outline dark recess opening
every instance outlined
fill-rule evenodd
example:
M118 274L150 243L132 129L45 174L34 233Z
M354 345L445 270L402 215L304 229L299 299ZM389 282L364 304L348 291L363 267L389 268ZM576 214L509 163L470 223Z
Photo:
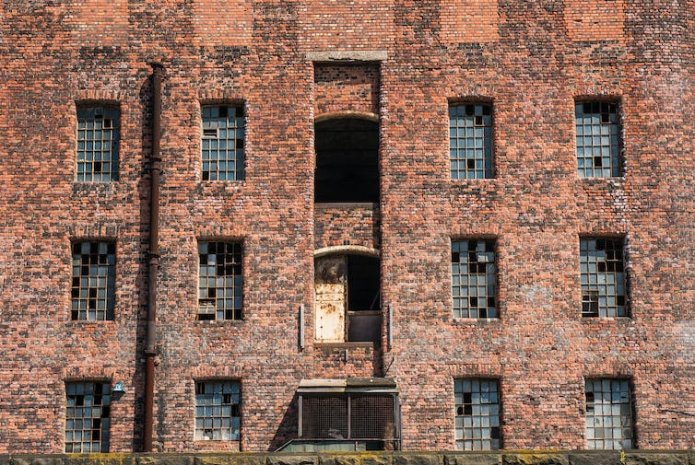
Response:
M315 201L328 203L349 202L370 202L375 203L379 201L379 181L378 162L379 140L378 123L362 119L347 118L324 121L316 123L315 130L316 167L315 176Z
M347 307L349 311L370 310L376 310L380 309L380 263L379 259L373 257L356 255L349 255L347 268L348 272L348 298Z

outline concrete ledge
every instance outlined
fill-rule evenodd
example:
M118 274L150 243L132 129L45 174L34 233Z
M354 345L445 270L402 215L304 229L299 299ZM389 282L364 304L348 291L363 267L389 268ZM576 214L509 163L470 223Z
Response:
M378 50L374 51L325 51L307 52L306 56L307 60L320 63L341 62L374 62L387 60L388 56L387 51L383 50Z
M401 452L305 453L175 453L150 454L118 453L94 454L8 454L0 455L0 465L557 465L695 465L695 456L692 451L682 450L655 450L651 451L630 451L622 454L618 451L503 451L481 452Z

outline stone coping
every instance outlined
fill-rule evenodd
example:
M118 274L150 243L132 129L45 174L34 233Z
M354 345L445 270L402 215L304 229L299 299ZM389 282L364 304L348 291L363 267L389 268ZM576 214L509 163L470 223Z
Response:
M0 454L0 465L695 465L695 450L645 450L624 452L616 451L600 451L510 450L490 452L332 452L310 453L230 453L215 452L199 453L163 453L151 454L129 453L78 454Z

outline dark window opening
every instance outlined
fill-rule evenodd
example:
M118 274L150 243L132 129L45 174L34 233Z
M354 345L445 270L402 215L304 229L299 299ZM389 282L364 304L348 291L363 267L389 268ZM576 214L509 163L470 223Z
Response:
M348 294L347 298L349 311L376 310L380 310L380 263L378 259L366 256L353 255L347 256Z
M357 119L336 119L317 123L315 129L316 166L315 177L315 201L328 203L345 202L370 202L375 203L379 201L379 172L378 168L379 148L379 139L378 124L372 121Z

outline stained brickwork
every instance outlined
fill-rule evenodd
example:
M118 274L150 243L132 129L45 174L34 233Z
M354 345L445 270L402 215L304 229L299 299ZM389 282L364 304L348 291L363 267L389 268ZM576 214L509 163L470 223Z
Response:
M314 242L316 250L332 247L351 246L363 247L375 250L379 249L380 234L379 229L379 209L369 204L323 204L316 206L314 217Z
M351 65L319 63L314 67L314 97L315 113L317 117L321 117L344 113L379 114L379 66L374 64Z
M60 453L65 450L66 381L122 381L126 392L111 400L109 450L130 451L141 448L144 326L151 110L150 60L159 60L165 67L162 125L161 257L155 407L155 445L162 451L225 450L268 451L287 441L296 425L295 391L301 379L379 374L395 379L400 393L403 447L410 450L455 450L455 378L499 379L503 448L586 448L585 379L629 378L634 402L635 444L641 448L685 448L693 446L695 391L695 257L693 251L695 200L694 6L692 2L634 1L545 1L455 2L432 0L351 1L267 0L235 4L198 0L115 2L108 13L96 2L31 0L0 3L0 383L0 452ZM381 199L379 208L382 303L393 306L392 346L386 344L386 322L381 349L320 347L314 344L314 250L326 235L315 235L313 132L322 86L306 52L383 51L377 80L373 70L348 79L326 79L336 89L322 105L331 111L363 110L379 101ZM582 318L579 240L591 236L625 237L631 318ZM465 322L454 318L451 288L451 240L474 237L495 238L498 319ZM620 102L625 176L607 179L578 179L575 140L575 102L598 97ZM243 319L238 321L198 321L198 241L243 242ZM72 245L73 241L107 241L116 243L114 321L70 321ZM450 180L448 103L465 100L493 102L494 179ZM76 183L76 102L120 103L119 178L114 183ZM201 183L201 104L244 103L246 120L244 180ZM241 388L240 441L195 441L195 382L212 379L239 380ZM298 311L305 305L304 350L298 346Z

